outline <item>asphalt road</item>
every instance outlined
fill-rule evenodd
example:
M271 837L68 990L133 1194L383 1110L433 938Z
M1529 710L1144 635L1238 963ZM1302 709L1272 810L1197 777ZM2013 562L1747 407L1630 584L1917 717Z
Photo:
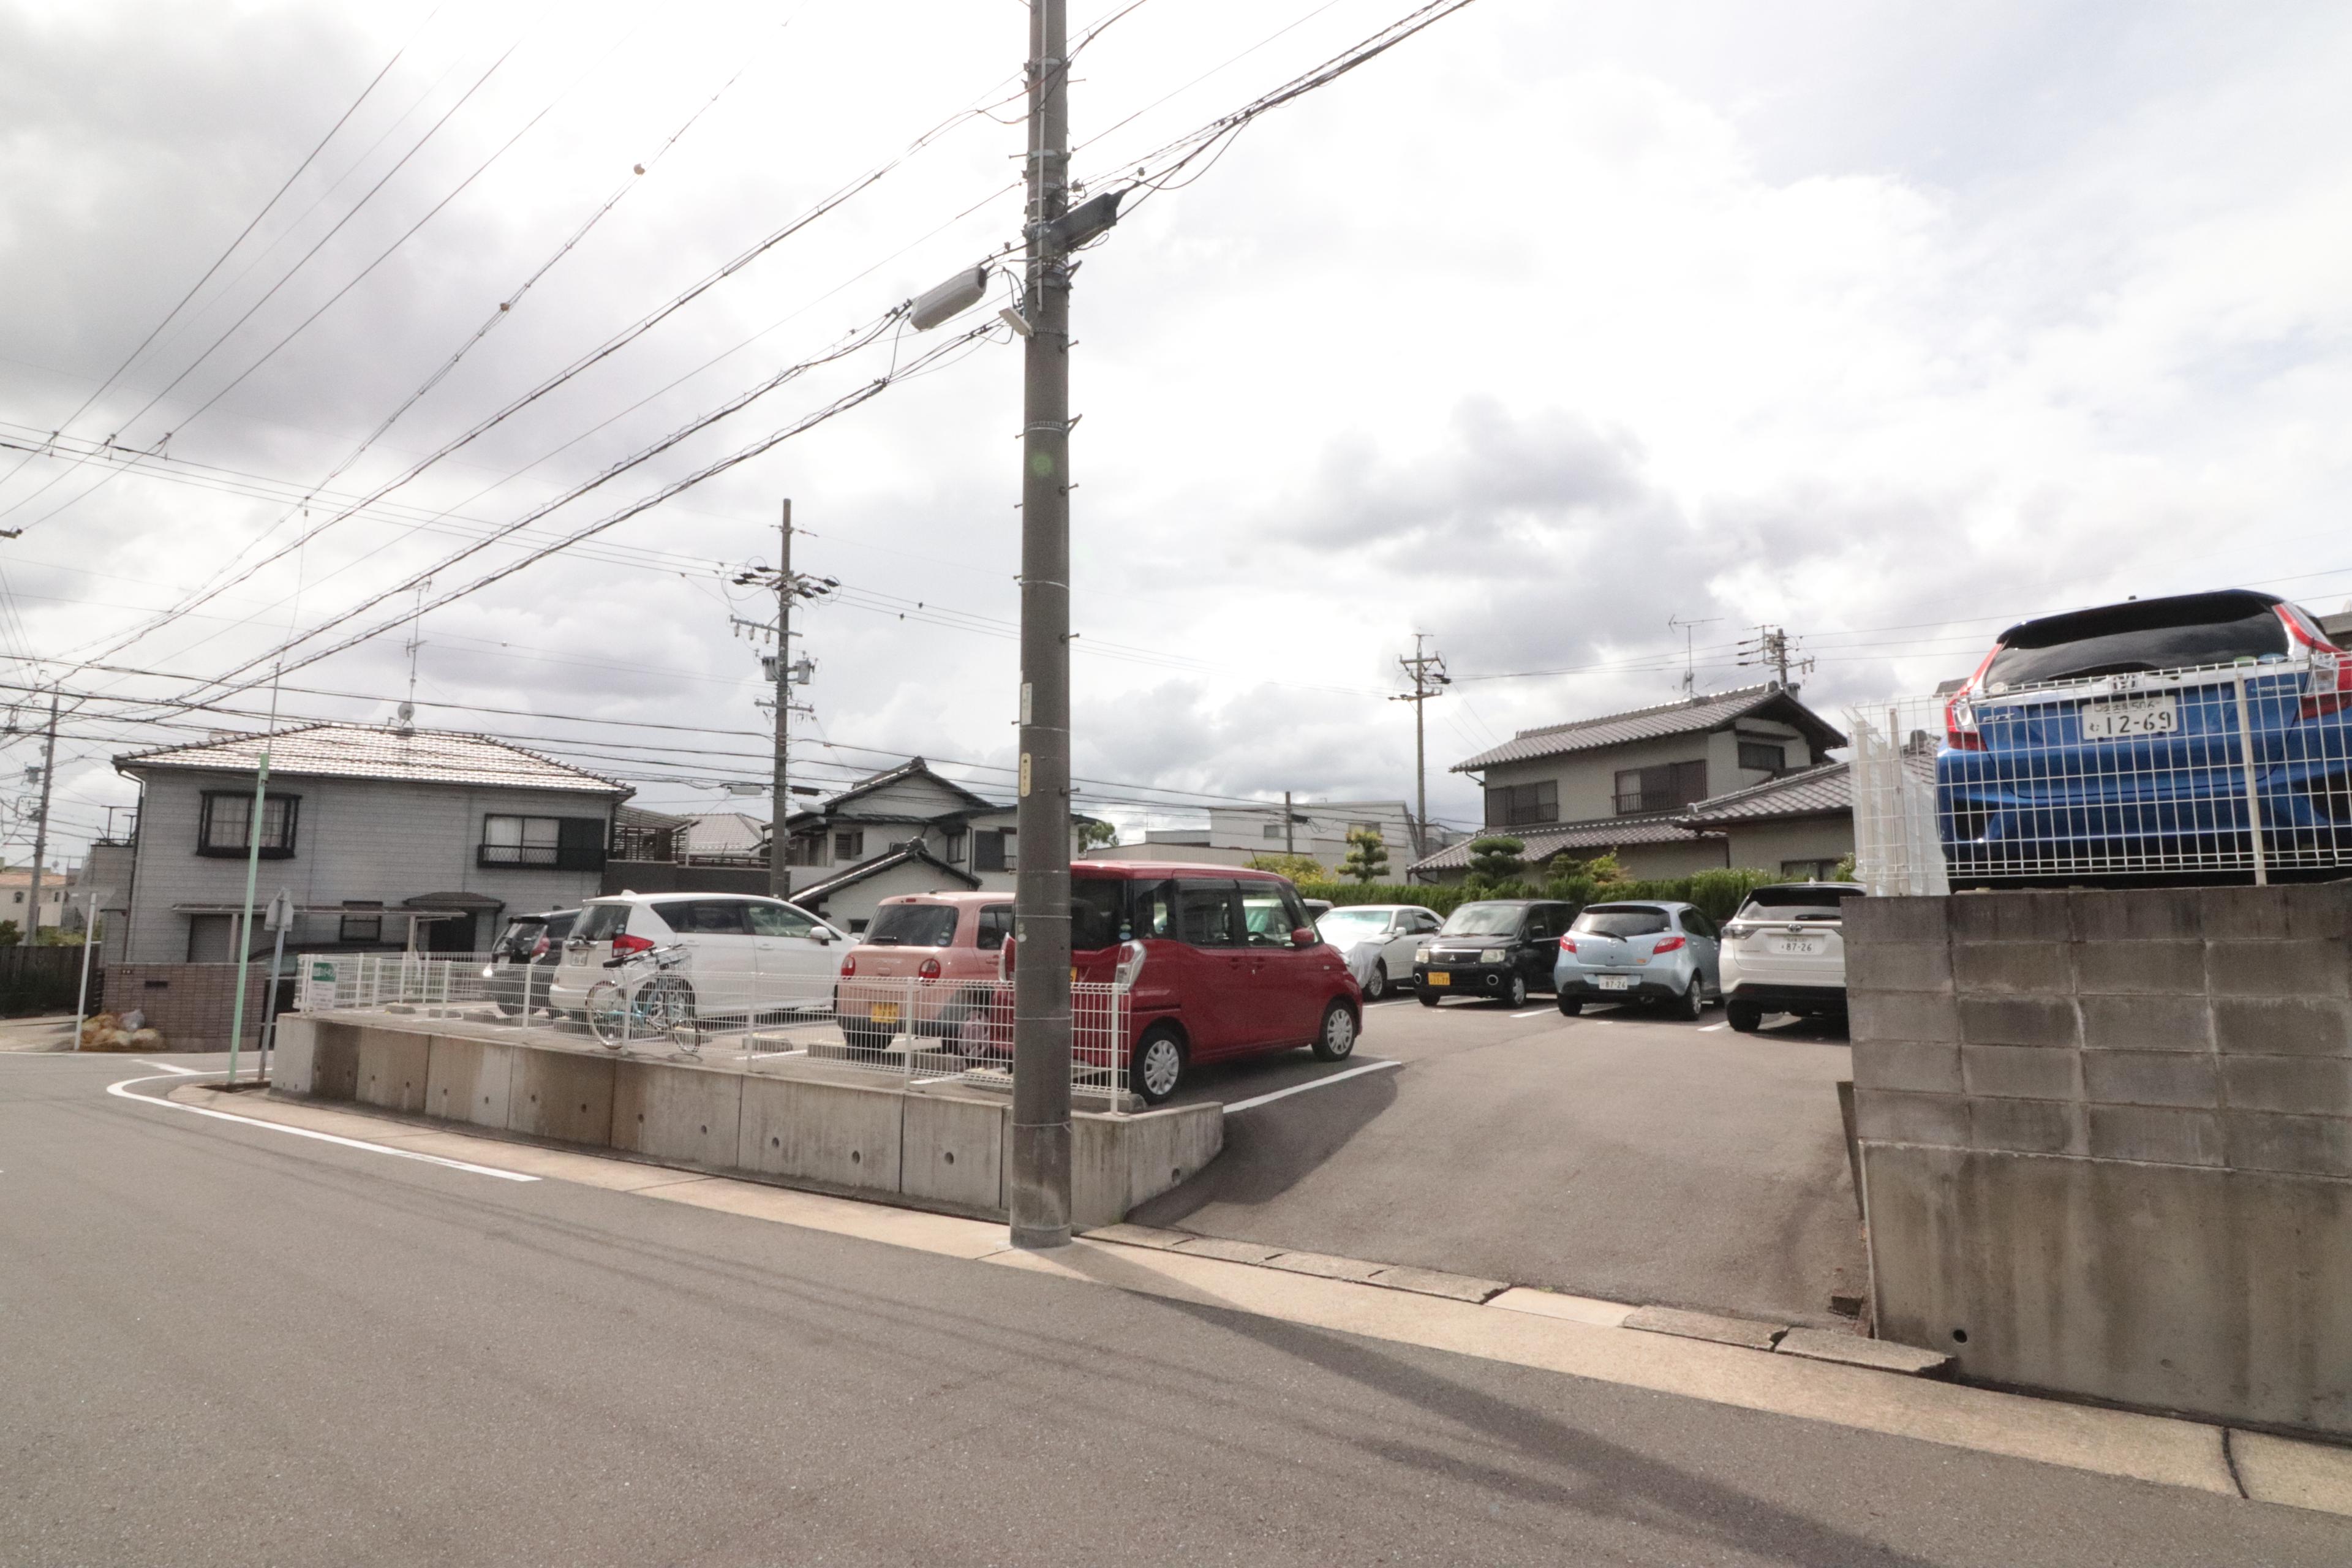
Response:
M0 1057L0 1564L58 1565L761 1564L1339 1563L1729 1564L2341 1564L2352 1534L2344 1520L1856 1432L1142 1297L553 1181L520 1184L125 1103L102 1087L142 1069L121 1058Z
M1401 1063L1228 1115L1224 1152L1198 1176L1135 1213L1137 1222L1370 1260L1405 1263L1643 1304L1664 1304L1827 1324L1832 1293L1860 1290L1866 1272L1833 1084L1851 1074L1850 1051L1838 1029L1785 1019L1752 1037L1730 1033L1716 1007L1697 1025L1613 1006L1563 1019L1546 997L1514 1014L1498 1003L1467 999L1424 1009L1408 996L1370 1007L1356 1063ZM1181 1097L1242 1102L1343 1071L1300 1052L1202 1072Z

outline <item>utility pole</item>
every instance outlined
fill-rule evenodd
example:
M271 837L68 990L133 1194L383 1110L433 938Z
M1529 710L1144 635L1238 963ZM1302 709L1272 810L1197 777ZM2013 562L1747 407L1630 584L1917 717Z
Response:
M1071 1087L1068 506L1068 413L1069 278L1063 223L1068 205L1066 0L1031 0L1029 58L1021 618L1014 1025L1011 1165L1007 1185L1013 1245L1034 1249L1066 1246L1071 1235Z
M1412 825L1416 859L1427 857L1427 825L1424 703L1451 683L1441 654L1423 650L1431 635L1417 632L1415 653L1411 658L1400 658L1400 663L1413 681L1413 691L1390 699L1413 703L1415 718L1416 773L1416 816Z
M1757 626L1757 637L1743 641L1738 663L1743 667L1752 666L1771 668L1776 671L1774 684L1779 689L1794 691L1790 680L1792 669L1799 674L1809 673L1817 662L1811 657L1799 658L1792 641L1783 628L1768 625Z
M44 746L41 783L30 883L29 906L26 925L20 935L20 945L32 946L37 942L39 923L40 903L51 799L58 710L58 697L53 691Z
M814 663L806 658L794 661L791 653L791 612L794 602L819 599L840 586L837 580L794 573L792 566L792 500L782 501L779 568L749 567L731 579L737 586L773 586L778 605L774 626L736 618L732 625L755 635L774 634L777 650L771 669L774 711L770 864L771 893L779 900L790 897L789 837L790 788L788 780L789 721L796 708L790 699L791 685L810 683Z
M1296 853L1293 831L1293 802L1292 792L1286 790L1284 795L1284 837L1286 856L1292 856Z

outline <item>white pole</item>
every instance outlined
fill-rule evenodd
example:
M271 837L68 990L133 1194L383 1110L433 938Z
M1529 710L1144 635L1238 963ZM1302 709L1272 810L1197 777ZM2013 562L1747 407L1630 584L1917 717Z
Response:
M2263 829L2258 789L2258 776L2249 710L2251 697L2247 676L2242 672L2237 678L2237 721L2242 754L2242 767L2248 794L2247 805L2255 886L2267 886L2266 855L2263 840Z
M89 894L86 910L83 951L81 957L79 984L76 1013L76 1050L79 1048L81 1026L88 1016L87 1009L90 960L90 948L96 938L96 892L94 889ZM37 921L37 909L34 917Z

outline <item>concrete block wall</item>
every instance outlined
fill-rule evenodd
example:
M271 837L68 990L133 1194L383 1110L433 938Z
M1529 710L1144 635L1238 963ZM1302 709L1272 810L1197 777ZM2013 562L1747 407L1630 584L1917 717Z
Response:
M114 1012L142 1011L147 1025L163 1032L166 1049L176 1051L215 1051L228 1048L238 970L236 964L181 963L116 963L107 970L104 1005ZM266 961L247 969L244 1048L257 1048L268 989Z
M2352 1432L2352 882L2278 887L2000 892L1858 900L1845 918L1856 1108L1881 1332L1955 1352L1965 1374L2259 1423Z

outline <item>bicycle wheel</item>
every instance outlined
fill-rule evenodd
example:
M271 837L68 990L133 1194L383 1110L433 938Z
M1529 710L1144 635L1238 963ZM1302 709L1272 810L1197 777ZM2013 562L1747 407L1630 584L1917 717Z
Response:
M688 983L675 975L664 975L647 986L644 1000L649 1026L667 1032L677 1046L690 1054L698 1054L702 1042L693 991Z
M584 1012L589 1027L596 1039L610 1049L618 1050L624 1047L629 1028L629 1002L620 986L610 981L599 981L590 987L585 999Z

